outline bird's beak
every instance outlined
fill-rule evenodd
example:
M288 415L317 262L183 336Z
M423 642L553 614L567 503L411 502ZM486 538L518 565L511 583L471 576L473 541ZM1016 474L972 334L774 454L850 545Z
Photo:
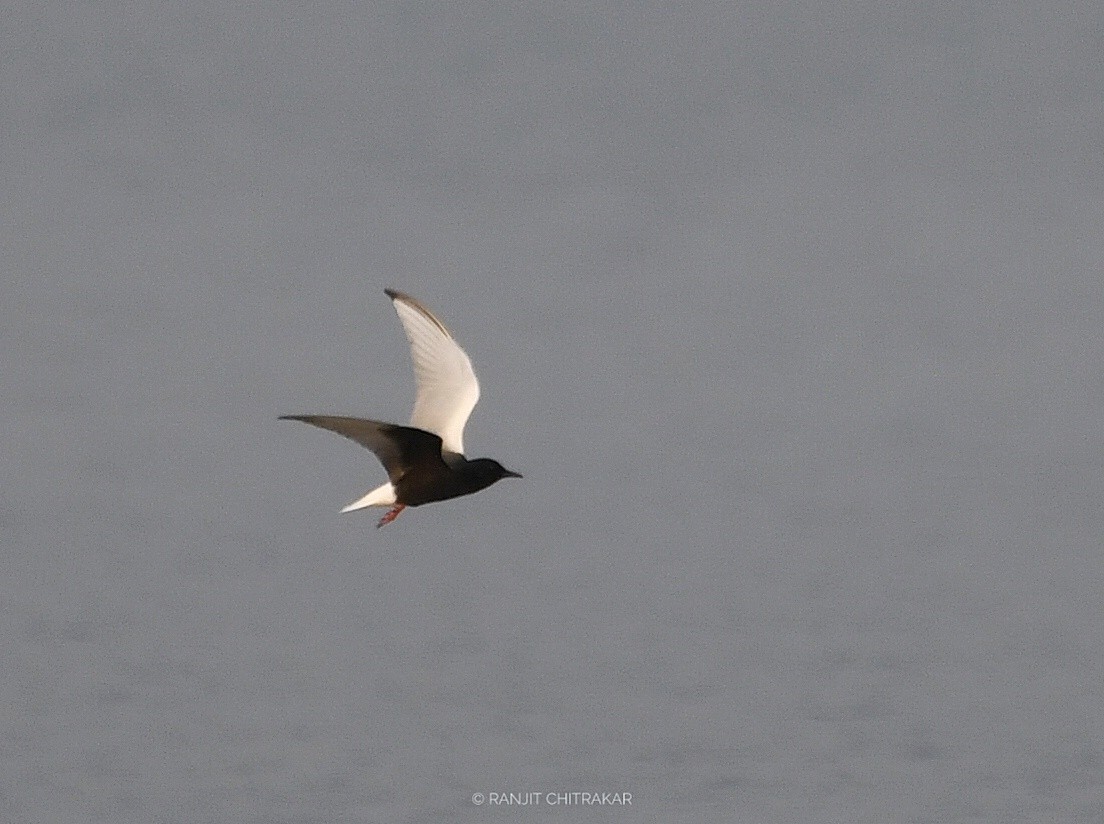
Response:
M509 470L505 470L503 477L508 477L521 478L524 477L520 474Z

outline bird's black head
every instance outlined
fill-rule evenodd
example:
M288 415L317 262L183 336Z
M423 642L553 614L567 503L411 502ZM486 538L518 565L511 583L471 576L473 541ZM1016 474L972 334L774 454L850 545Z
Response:
M473 477L480 479L488 486L505 477L513 477L519 478L523 477L518 473L508 470L495 460L487 458L480 458L468 462L465 471Z

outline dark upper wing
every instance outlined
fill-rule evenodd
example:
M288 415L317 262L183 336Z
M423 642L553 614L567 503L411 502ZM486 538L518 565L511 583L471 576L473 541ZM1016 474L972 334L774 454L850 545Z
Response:
M413 466L431 464L442 464L442 440L438 435L416 428L351 417L315 415L280 416L282 420L297 420L340 434L371 450L382 463L393 483L403 476L407 470Z

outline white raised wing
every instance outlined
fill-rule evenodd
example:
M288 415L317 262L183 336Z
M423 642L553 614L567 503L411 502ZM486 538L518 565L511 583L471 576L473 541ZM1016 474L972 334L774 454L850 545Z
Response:
M463 429L479 398L480 390L470 359L439 320L424 306L415 299L403 293L389 289L385 292L391 298L410 342L417 387L415 404L409 425L440 435L443 451L463 454Z

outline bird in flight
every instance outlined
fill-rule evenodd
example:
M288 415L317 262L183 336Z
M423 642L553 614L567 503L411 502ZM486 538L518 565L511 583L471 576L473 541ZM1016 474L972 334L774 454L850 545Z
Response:
M474 493L506 477L523 477L489 458L469 460L464 456L463 430L481 392L469 358L441 322L429 309L412 297L396 290L387 289L410 343L417 387L415 403L409 427L354 417L318 415L282 415L281 420L296 420L335 432L371 450L385 467L390 480L342 509L342 513L375 506L391 508L377 523L377 529L393 521L406 508Z

